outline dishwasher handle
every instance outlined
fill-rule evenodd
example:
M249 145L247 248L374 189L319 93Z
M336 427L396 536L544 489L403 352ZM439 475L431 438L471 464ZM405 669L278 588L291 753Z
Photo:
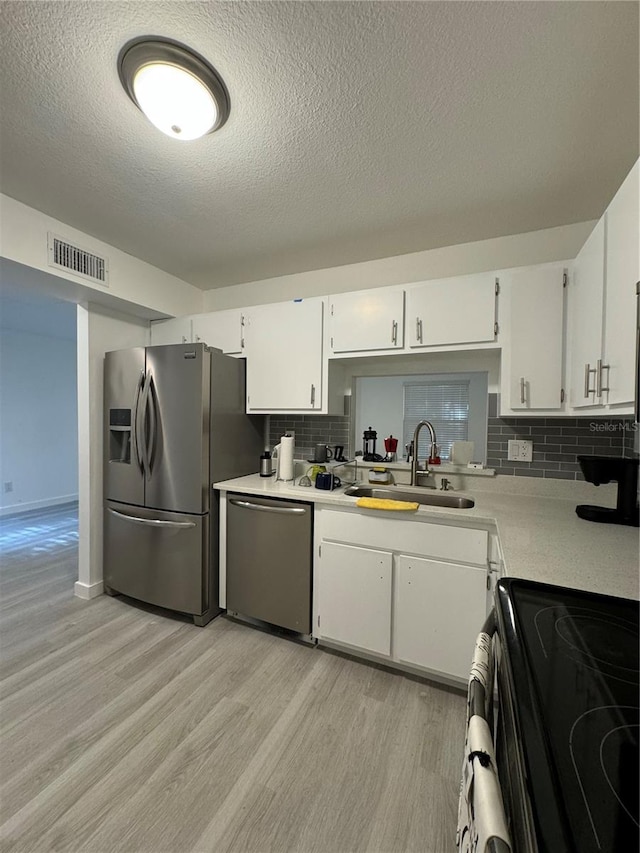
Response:
M243 500L239 500L234 498L230 498L229 502L234 505L243 508L259 511L282 514L294 514L298 515L307 513L307 508L303 507L279 507L268 505L258 504Z

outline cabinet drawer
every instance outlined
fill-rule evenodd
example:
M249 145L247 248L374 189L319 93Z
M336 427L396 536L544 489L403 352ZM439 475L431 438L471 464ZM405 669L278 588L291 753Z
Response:
M355 512L344 512L321 509L315 512L321 538L367 547L434 557L451 561L487 566L489 531L454 526L425 521L414 518L392 518L377 512L375 517Z

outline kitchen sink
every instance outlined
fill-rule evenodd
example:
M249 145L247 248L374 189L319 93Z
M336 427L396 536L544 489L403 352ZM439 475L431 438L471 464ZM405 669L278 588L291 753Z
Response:
M434 491L430 492L407 491L397 487L381 488L354 485L345 489L344 495L355 497L364 497L416 502L421 505L438 506L452 508L472 508L476 502L470 498L445 492Z

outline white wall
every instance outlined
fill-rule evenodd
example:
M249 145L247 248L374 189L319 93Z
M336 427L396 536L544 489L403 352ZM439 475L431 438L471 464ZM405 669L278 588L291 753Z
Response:
M148 324L143 320L108 310L101 306L85 305L77 308L78 348L78 424L80 453L79 459L79 579L75 586L75 594L83 598L92 598L102 592L103 560L103 366L105 351L148 345L150 336Z
M590 221L525 233L348 265L316 270L211 290L204 293L204 311L219 310L355 290L414 282L471 273L503 269L574 258L595 226L595 221Z
M97 299L106 293L113 299L119 299L130 304L134 314L140 306L151 310L155 316L173 316L203 311L203 292L191 285L165 272L19 202L0 193L0 256L31 268L55 275L81 285L84 290L94 291ZM49 231L99 255L107 255L109 263L109 288L70 273L48 266L47 235Z
M23 511L78 499L76 374L76 341L72 339L13 329L1 328L0 336L0 514ZM11 481L14 490L5 493L3 485Z

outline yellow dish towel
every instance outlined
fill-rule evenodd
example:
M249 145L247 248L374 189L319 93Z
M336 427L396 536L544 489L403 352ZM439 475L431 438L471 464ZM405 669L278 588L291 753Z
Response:
M416 502L412 502L389 499L370 498L362 497L357 500L356 506L364 508L392 511L417 511L419 504Z

